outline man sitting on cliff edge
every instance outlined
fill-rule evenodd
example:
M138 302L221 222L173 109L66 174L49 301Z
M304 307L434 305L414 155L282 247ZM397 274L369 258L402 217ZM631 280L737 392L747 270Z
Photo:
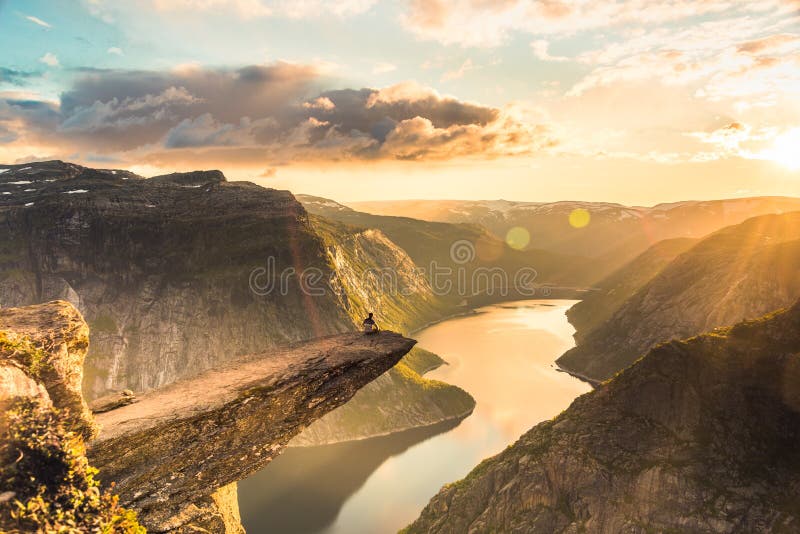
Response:
M369 335L377 333L379 329L376 323L373 318L373 312L369 312L368 316L362 323L363 331L365 335Z

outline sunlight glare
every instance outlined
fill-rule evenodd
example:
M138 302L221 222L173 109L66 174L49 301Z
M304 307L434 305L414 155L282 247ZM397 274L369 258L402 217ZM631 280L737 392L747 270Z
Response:
M765 150L763 153L764 158L779 164L791 170L800 170L800 128L793 128L775 139L772 148Z

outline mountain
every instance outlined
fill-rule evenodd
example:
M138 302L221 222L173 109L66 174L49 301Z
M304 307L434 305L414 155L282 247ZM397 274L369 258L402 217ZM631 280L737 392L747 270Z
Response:
M800 487L800 368L800 304L790 309L683 341L673 341L654 348L647 355L596 390L581 397L555 419L539 424L500 454L484 461L462 480L441 489L405 533L505 532L509 533L626 532L633 533L664 532L726 533L731 532L796 532L800 516L796 495Z
M800 210L800 199L789 197L753 197L749 198L704 201L690 201L661 204L651 207L627 206L613 203L568 201L556 202L517 202L501 200L493 201L421 200L351 203L355 209L377 214L410 217L439 222L480 224L502 240L513 227L525 228L531 236L528 247L563 254L593 257L597 281L639 254L658 241L678 237L700 238L714 231L758 215ZM585 226L576 228L570 224L570 215L576 210L586 210L590 218Z
M676 257L699 241L691 238L675 238L660 241L595 285L595 291L586 293L583 299L567 310L567 317L576 330L574 336L579 343L592 330L607 320L620 305L654 277Z
M800 212L760 216L716 232L676 258L622 304L607 321L587 334L576 347L565 353L557 362L562 368L594 380L603 380L632 363L656 343L676 337L684 338L747 318L757 317L771 310L788 305L800 296Z
M0 183L0 306L19 306L62 298L74 304L89 322L92 332L84 379L84 392L91 399L122 388L145 392L220 365L232 358L283 344L353 330L368 310L376 312L381 325L403 331L412 330L452 312L447 303L434 293L406 253L377 230L350 227L315 217L313 221L289 192L266 189L247 182L228 182L219 170L179 173L146 179L126 171L93 169L55 161L5 167ZM327 439L343 440L405 428L415 423L404 410L421 418L415 422L421 427L446 419L458 419L471 409L473 401L462 389L427 381L404 365L370 388L397 387L391 403L360 405L357 399L351 409L371 415L355 435L330 426L324 433ZM391 272L393 287L381 287L386 281L374 273Z
M353 324L332 292L312 299L301 286L299 274L285 277L286 285L261 295L251 288L251 273L273 261L273 276L313 269L326 280L336 277L319 238L311 228L304 210L289 192L266 189L247 182L227 182L219 171L185 173L146 179L121 171L88 169L61 161L12 166L0 178L0 306L20 306L61 298L73 303L86 317L93 331L86 372L86 389L91 398L113 389L148 390L210 367L232 356L254 352L283 343L344 331Z
M495 301L517 296L523 298L535 295L539 286L558 286L585 287L595 276L595 268L583 256L555 253L536 249L516 250L479 225L433 222L404 217L374 215L354 210L331 200L307 195L298 195L298 199L310 213L358 227L378 229L406 252L419 267L423 269L437 292L451 299L475 298L490 292ZM520 293L515 286L515 276L531 271L534 290L529 294Z

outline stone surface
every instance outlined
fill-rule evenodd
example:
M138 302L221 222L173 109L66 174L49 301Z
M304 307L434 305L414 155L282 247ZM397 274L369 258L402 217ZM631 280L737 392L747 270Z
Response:
M56 301L22 308L0 308L0 331L4 332L11 341L25 344L39 352L41 361L35 362L35 370L21 368L28 377L27 381L17 372L8 367L8 359L16 360L17 365L25 366L30 364L17 358L13 352L3 354L4 366L3 376L5 380L16 380L19 386L30 390L33 385L22 386L22 382L33 380L44 386L52 403L56 408L64 410L70 428L79 432L86 438L92 437L96 430L92 416L82 395L81 386L83 375L83 365L89 342L89 329L81 315L69 302Z
M100 469L100 478L105 483L114 482L122 503L139 511L142 522L151 530L179 527L170 518L180 517L183 522L191 520L212 492L245 477L266 465L290 439L311 422L350 399L357 390L392 367L412 348L414 341L388 331L375 335L345 334L323 338L231 361L221 367L142 395L138 402L96 416L102 432L89 445L88 455L92 464Z
M123 391L114 392L96 399L89 403L89 407L93 413L101 413L122 407L135 402L138 400L135 395L131 390L121 390Z
M675 341L655 347L642 359L594 391L579 398L561 415L532 429L502 453L481 463L464 480L443 487L406 532L467 533L608 533L692 532L699 533L768 532L797 532L800 519L797 497L800 486L800 368L800 304L792 309L684 341Z

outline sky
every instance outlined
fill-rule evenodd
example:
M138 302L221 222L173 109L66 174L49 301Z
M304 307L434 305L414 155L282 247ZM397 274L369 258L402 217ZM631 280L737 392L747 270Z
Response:
M146 175L218 167L230 178L344 201L417 198L504 199L533 201L592 200L648 205L668 201L767 195L800 195L800 0L528 0L337 0L0 0L0 165L58 158L95 167L128 169Z

